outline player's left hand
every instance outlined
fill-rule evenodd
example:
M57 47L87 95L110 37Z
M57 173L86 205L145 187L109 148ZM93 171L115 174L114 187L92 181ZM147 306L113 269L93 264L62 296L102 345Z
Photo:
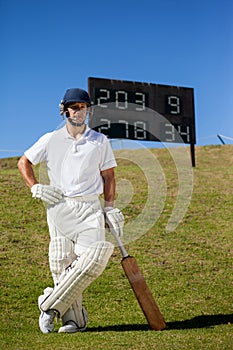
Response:
M123 235L124 217L120 209L111 207L105 207L104 210L105 219L106 223L112 233L112 230L114 230L114 233L112 234L116 234L118 237L122 237Z

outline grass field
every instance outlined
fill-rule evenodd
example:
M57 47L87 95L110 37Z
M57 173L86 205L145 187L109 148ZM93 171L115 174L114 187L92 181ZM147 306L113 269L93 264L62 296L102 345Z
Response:
M167 330L156 332L150 330L125 277L120 264L121 254L116 247L105 272L84 292L84 304L90 314L87 332L70 335L57 333L60 323L55 323L55 333L43 336L38 327L38 318L37 297L46 286L53 286L48 266L47 250L49 241L44 208L43 204L31 198L29 189L25 187L17 169L17 158L0 159L0 178L1 186L0 207L1 213L0 222L1 244L0 250L1 272L1 283L0 348L13 350L30 349L62 350L85 349L122 349L135 350L139 349L220 350L233 349L233 302L232 298L233 280L232 276L233 248L232 232L233 212L233 145L215 146L196 147L196 166L193 170L194 178L194 185L191 203L183 220L174 232L166 233L165 228L175 202L177 190L177 175L169 153L164 149L151 150L157 157L166 175L167 189L166 203L159 219L147 234L126 246L130 253L135 256L158 304L167 324ZM129 220L141 210L147 190L145 178L137 170L133 164L122 161L116 171L117 178L127 177L135 188L134 202L124 209L125 219Z

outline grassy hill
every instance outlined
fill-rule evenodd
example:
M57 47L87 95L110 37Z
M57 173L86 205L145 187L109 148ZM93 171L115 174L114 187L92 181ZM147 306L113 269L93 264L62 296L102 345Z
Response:
M164 149L155 149L150 151L155 155L165 174L167 190L165 204L162 212L155 224L147 233L127 246L130 253L135 256L158 304L167 324L167 329L161 332L150 331L125 277L120 264L121 254L116 247L105 272L84 292L84 302L89 314L88 330L84 333L70 335L57 333L60 323L55 324L55 333L48 335L42 335L38 327L38 318L37 297L45 287L52 284L48 263L47 253L49 240L44 207L42 203L31 198L30 191L24 184L18 172L16 158L0 159L0 179L1 185L0 208L1 212L0 223L1 245L0 249L1 273L1 293L0 298L1 308L0 349L20 350L35 349L61 350L66 349L120 349L203 350L232 349L233 319L232 291L233 287L232 269L233 255L232 225L233 219L233 145L196 147L196 166L193 170L194 184L191 202L184 218L178 227L172 232L166 233L165 228L175 203L178 189L176 169L168 152ZM137 167L126 160L120 160L116 173L117 179L126 178L130 181L135 192L131 202L124 210L126 221L130 221L142 210L147 192L147 182L144 175Z

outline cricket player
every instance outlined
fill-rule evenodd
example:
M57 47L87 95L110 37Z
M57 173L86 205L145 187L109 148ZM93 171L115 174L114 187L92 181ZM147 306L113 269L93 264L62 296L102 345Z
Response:
M66 91L60 106L60 113L67 120L64 127L44 135L23 154L18 163L19 170L26 184L30 188L33 197L41 200L46 204L48 226L50 235L49 254L49 263L54 283L54 288L47 287L37 300L40 311L39 324L42 333L51 333L54 328L54 319L56 315L62 319L62 325L59 329L58 333L72 333L85 330L87 322L87 313L82 304L82 293L104 270L113 251L113 244L105 240L105 223L114 228L120 237L123 231L124 217L120 210L114 207L115 184L114 171L116 163L110 144L106 136L89 128L85 121L90 109L90 97L86 91L78 88L71 88ZM46 162L50 184L46 185L38 182L32 166L42 162ZM104 198L104 205L102 206L99 198L102 193Z

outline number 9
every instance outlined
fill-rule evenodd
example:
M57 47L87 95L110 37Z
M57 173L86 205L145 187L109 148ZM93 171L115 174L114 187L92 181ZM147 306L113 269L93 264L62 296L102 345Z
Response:
M169 112L171 113L169 114L180 114L180 98L176 96L168 96L168 97L167 101L170 108Z

